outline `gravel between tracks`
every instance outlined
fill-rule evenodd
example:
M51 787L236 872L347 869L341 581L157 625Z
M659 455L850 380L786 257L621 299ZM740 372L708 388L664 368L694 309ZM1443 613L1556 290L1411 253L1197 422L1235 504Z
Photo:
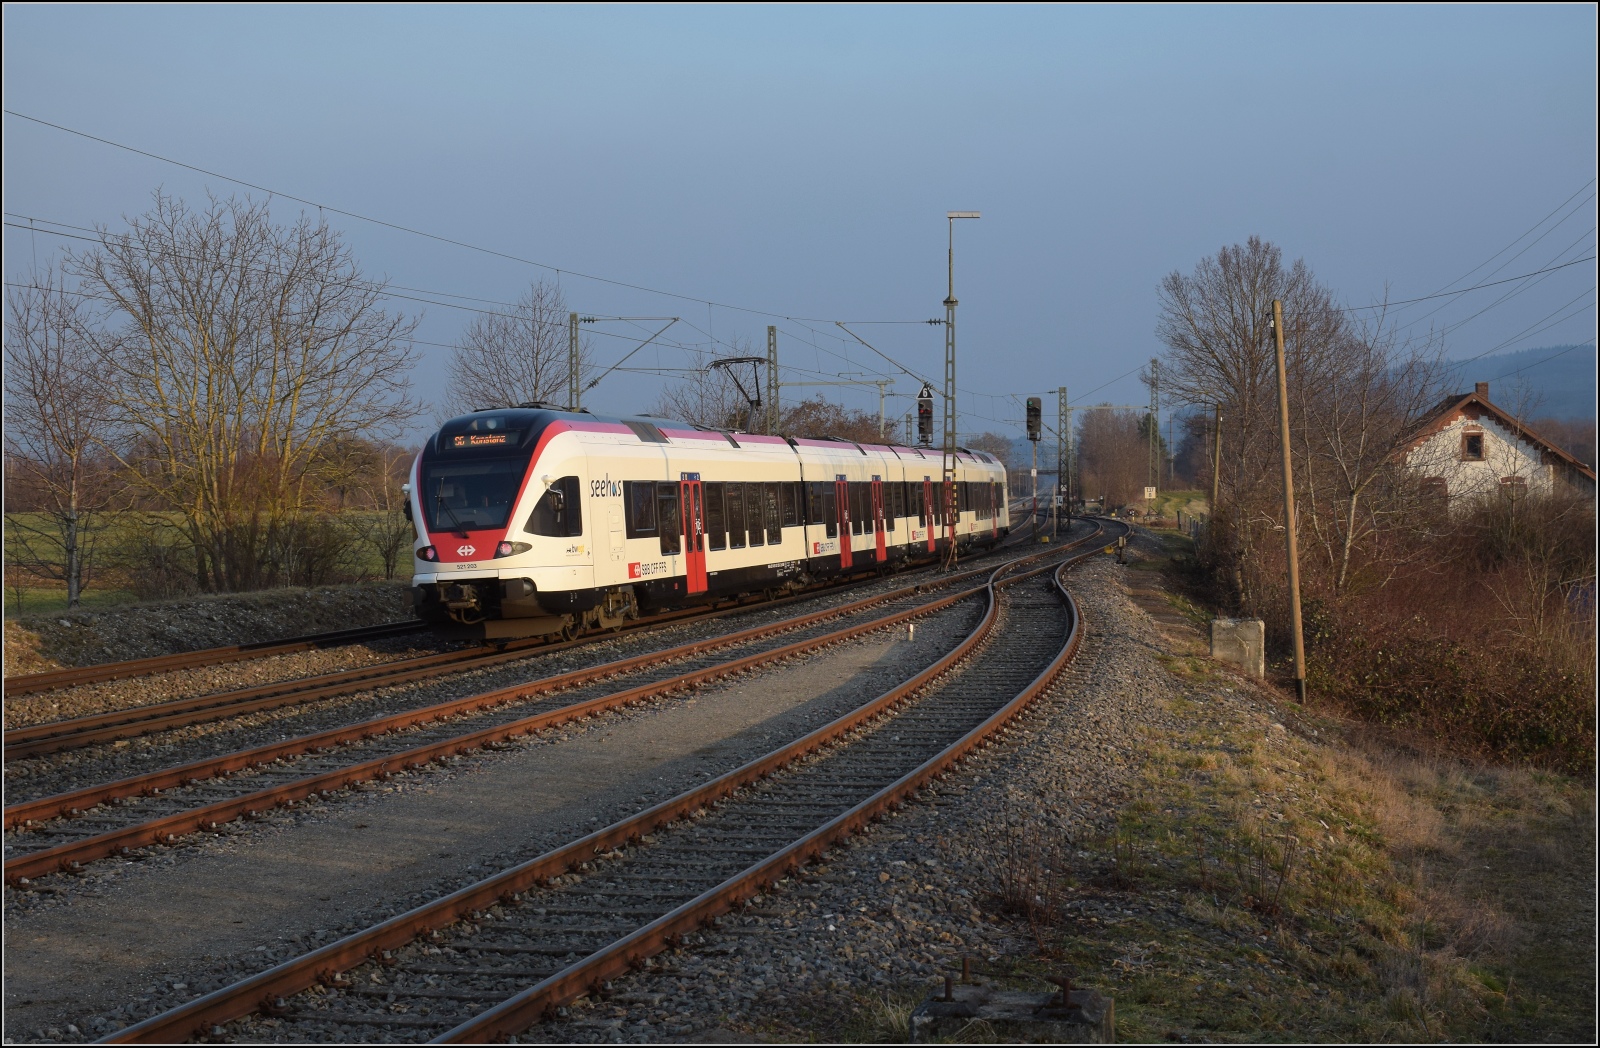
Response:
M285 707L7 763L5 770L7 803L15 803L339 726L395 712L464 697L631 656L716 637L812 611L838 606L943 575L938 569L923 569L819 594L791 605L769 608L756 605L738 615L607 638L560 652L537 654L484 670L469 670L420 682L360 691L299 706ZM164 683L146 678L73 688L72 694L91 693L97 709L142 705L179 696L166 692ZM299 654L164 674L160 677L188 680L190 674L214 682L211 690L245 687L282 677L256 677L255 663L299 660ZM383 649L373 644L300 654L324 657L317 672L329 672L393 658L372 653ZM963 571L999 558L972 559L960 566ZM616 689L602 682L585 690L597 694ZM29 698L62 702L62 692ZM836 621L810 628L815 633L839 627ZM860 614L873 617L886 611L881 606ZM765 641L768 647L787 641ZM263 674L280 672L268 667Z
M45 891L7 891L7 1039L78 1039L144 1016L440 894L660 800L753 758L880 693L920 668L970 630L979 608L970 601L924 620L910 642L902 629L878 633L739 678L562 729L494 755L481 755L346 794L344 799L162 850L139 862L94 864L85 876L52 878ZM71 989L63 989L60 974L71 968ZM254 889L248 898L237 887L244 880Z

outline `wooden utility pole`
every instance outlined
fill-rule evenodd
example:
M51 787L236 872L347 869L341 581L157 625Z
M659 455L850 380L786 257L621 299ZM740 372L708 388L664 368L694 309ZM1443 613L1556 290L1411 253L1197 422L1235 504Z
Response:
M1306 698L1306 678L1301 601L1299 584L1295 503L1293 486L1290 426L1281 299L1273 301L1272 327L1275 341L1276 367L1281 439L1287 564L1294 657L1295 686L1298 700L1303 703Z

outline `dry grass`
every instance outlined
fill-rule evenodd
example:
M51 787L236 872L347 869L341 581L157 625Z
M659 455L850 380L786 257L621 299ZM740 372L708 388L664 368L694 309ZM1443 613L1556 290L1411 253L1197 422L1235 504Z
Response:
M1116 998L1119 1027L1129 1039L1456 1040L1591 1040L1594 1030L1593 794L1586 784L1547 772L1415 756L1359 732L1334 743L1339 725L1324 722L1316 740L1290 732L1225 695L1175 701L1177 730L1149 735L1142 789L1092 857L1062 875L1065 920L1030 969L1069 963Z

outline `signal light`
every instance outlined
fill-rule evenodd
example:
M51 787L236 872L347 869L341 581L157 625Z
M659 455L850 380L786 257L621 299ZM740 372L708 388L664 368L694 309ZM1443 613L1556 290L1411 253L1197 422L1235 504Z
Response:
M916 404L918 427L918 441L921 446L931 446L933 435L933 408L932 403L933 393L932 388L925 384L918 395Z
M1041 440L1042 430L1041 399L1037 397L1027 397L1026 402L1026 420L1027 436L1030 441L1037 442Z
M417 557L422 560L431 562L438 560L438 553L436 547L432 545L428 545L423 547L417 551Z

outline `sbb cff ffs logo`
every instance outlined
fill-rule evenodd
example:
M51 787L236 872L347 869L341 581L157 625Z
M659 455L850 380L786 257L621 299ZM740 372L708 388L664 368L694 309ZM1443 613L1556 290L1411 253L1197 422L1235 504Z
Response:
M458 556L466 557L470 557L474 555L476 551L475 545L463 545L458 547L457 552Z

